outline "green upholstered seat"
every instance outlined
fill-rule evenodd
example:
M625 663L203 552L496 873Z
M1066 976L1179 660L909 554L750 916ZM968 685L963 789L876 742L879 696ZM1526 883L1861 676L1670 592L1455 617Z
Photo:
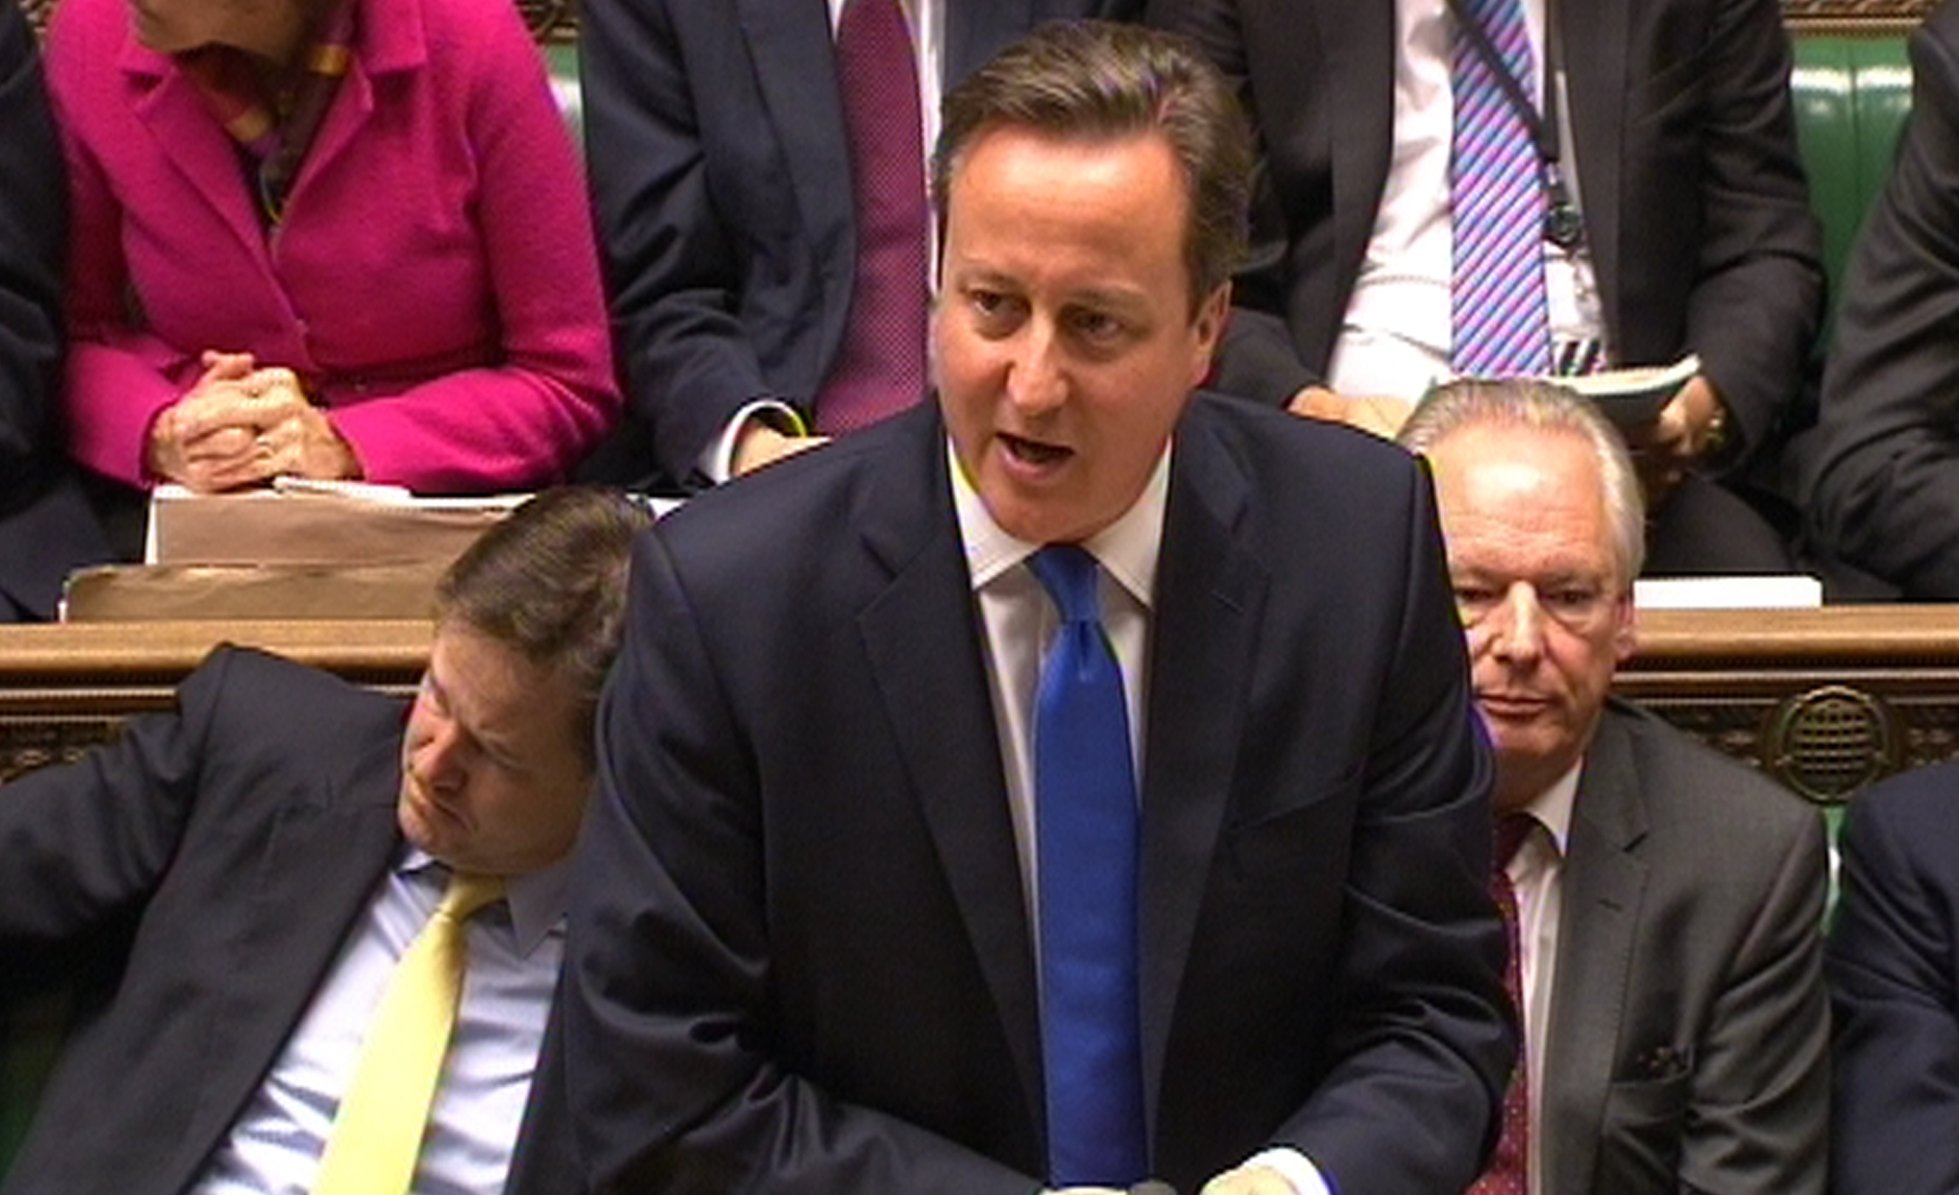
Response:
M1794 39L1795 61L1792 89L1800 148L1808 173L1813 207L1822 225L1832 310L1841 297L1844 269L1863 216L1887 179L1896 141L1910 103L1910 69L1904 46L1908 23L1866 22L1881 32L1833 27L1827 32L1798 31Z

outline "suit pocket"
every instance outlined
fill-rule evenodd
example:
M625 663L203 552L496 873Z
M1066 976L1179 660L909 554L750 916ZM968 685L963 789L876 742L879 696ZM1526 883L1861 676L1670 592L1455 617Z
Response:
M1613 1082L1608 1089L1600 1148L1597 1191L1670 1190L1676 1185L1682 1134L1691 1088L1691 1073L1683 1070L1661 1075L1647 1075Z

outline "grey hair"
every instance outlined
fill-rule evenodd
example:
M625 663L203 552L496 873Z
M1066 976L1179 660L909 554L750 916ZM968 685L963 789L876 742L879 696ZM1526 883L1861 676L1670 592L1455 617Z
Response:
M1590 446L1599 470L1603 500L1623 581L1629 587L1643 566L1645 553L1644 501L1637 475L1620 433L1596 407L1567 387L1528 379L1460 380L1438 385L1427 393L1400 430L1397 442L1414 453L1426 453L1454 434L1473 427L1521 428L1574 436Z

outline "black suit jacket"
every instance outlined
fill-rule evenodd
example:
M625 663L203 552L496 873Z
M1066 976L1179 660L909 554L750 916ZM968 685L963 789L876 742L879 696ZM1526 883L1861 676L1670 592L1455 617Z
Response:
M1821 546L1899 586L1908 597L1945 600L1959 597L1959 436L1954 417L1959 389L1959 99L1959 6L1941 5L1911 36L1912 103L1889 181L1866 221L1850 262L1816 429L1803 443L1804 506L1812 533Z
M1545 1195L1673 1195L1684 1190L1744 1195L1823 1195L1828 1124L1828 1014L1822 979L1822 915L1828 870L1821 816L1762 776L1694 742L1648 714L1610 704L1584 760L1567 846L1555 978L1545 1056L1542 1158Z
M40 618L52 617L65 575L72 568L110 558L106 540L72 473L63 451L57 397L61 348L60 303L67 217L63 166L44 90L32 31L19 4L0 4L0 621L7 620L9 603Z
M1809 211L1788 93L1790 51L1776 0L1565 0L1560 23L1579 187L1606 327L1624 365L1663 364L1694 350L1732 413L1731 431L1747 451L1764 442L1798 392L1821 307L1820 231ZM1390 165L1396 44L1393 0L1151 0L1149 20L1193 35L1240 87L1260 131L1266 163L1252 266L1243 276L1217 387L1277 403L1325 374L1381 203Z
M584 832L562 1004L560 1141L574 1134L578 1161L529 1159L515 1191L607 1191L1028 1193L1044 1167L1044 1104L1033 952L976 614L947 479L944 428L931 405L695 500L641 540L636 556L628 640L601 710L601 792ZM1512 1050L1500 980L1501 933L1486 894L1488 765L1472 716L1428 483L1408 456L1375 440L1224 399L1198 398L1177 431L1154 609L1141 838L1143 1054L1154 1171L1186 1191L1272 1142L1301 1147L1351 1195L1459 1190L1477 1171Z
M1836 1195L1948 1195L1959 1188L1959 1136L1951 1132L1959 1114L1959 879L1959 765L1947 764L1904 773L1855 796L1841 834L1841 896L1827 951L1834 1022L1834 1080L1831 1186Z
M134 922L134 935L119 982L106 1007L76 1030L40 1104L35 1124L4 1184L5 1195L175 1195L195 1180L267 1073L399 846L395 809L404 705L311 670L253 652L221 648L183 683L175 714L132 720L118 743L68 767L43 769L0 789L0 957L10 960L0 986L21 974L13 964L118 923Z
M692 483L699 457L742 406L758 399L778 399L807 413L840 347L854 283L855 226L842 110L834 75L833 39L824 0L589 0L582 5L580 46L588 167L597 210L616 338L631 409L651 439L652 464L671 482ZM945 0L945 81L948 88L1036 24L1054 18L1125 15L1142 0Z

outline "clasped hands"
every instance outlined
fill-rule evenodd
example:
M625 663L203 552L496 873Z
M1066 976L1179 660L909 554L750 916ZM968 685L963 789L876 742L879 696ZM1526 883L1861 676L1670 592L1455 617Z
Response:
M264 483L277 476L292 475L318 479L353 479L362 475L356 456L323 414L311 405L292 370L276 367L258 368L252 354L207 351L200 357L204 372L188 392L160 413L150 428L144 460L151 475L202 492L224 491Z
M1276 1171L1263 1166L1245 1166L1220 1174L1205 1184L1198 1195L1297 1195L1291 1183ZM1041 1195L1174 1195L1174 1190L1165 1184L1152 1181L1127 1189L1096 1187L1071 1187L1042 1192Z

